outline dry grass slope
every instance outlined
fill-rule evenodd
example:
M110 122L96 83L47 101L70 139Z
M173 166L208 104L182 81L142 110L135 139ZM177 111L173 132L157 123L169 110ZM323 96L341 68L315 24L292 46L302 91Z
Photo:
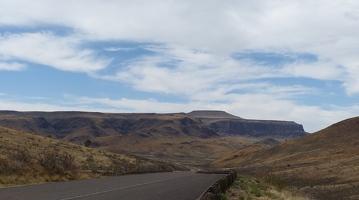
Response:
M177 169L177 166L167 164L162 162L140 158L133 156L111 153L101 150L58 141L50 138L1 127L0 128L0 187L4 187L28 184L34 184L46 182L72 180L77 179L96 178L105 175L116 175L130 173L137 173L153 171L169 171Z
M275 179L279 179L287 184L295 187L311 195L317 199L359 199L359 117L342 121L322 130L307 136L297 139L289 141L268 149L257 151L251 154L243 155L239 156L230 163L225 164L228 166L237 166L242 173L248 173L260 177L265 177Z
M272 183L270 183L265 180L258 179L250 177L244 176L238 176L234 183L232 187L226 191L225 196L221 199L236 200L260 199L267 200L309 200L309 198L302 195L296 195L288 188L284 188L280 185L276 185Z
M169 160L178 163L196 167L205 167L212 161L220 157L224 154L228 152L234 151L263 138L248 138L247 135L232 135L225 133L219 134L206 124L204 119L218 121L225 120L240 120L241 118L222 111L194 111L188 114L182 113L163 114L147 113L105 113L83 112L30 112L0 111L0 125L5 127L45 136L51 135L55 139L65 142L70 142L83 145L85 141L91 140L92 146L100 149L117 153L127 154L131 154L164 160Z

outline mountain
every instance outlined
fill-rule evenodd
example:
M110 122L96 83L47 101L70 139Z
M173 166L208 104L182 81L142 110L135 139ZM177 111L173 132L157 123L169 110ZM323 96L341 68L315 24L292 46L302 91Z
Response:
M223 111L209 110L195 110L187 114L194 116L198 118L204 122L212 120L225 119L243 119L239 117L228 113Z
M304 130L302 125L296 123L291 121L260 120L244 119L227 113L222 111L193 111L187 114L198 118L205 124L220 135L238 135L256 137L263 137L286 138L296 138L301 137L307 134Z
M215 132L201 123L198 119L181 113L175 114L115 114L105 113L83 112L27 112L5 111L0 111L0 125L13 128L32 133L36 133L44 136L50 135L56 138L74 142L82 142L88 139L92 139L96 137L117 136L127 136L131 135L145 138L148 137L175 136L179 137L190 136L203 138L219 136Z
M0 111L0 126L7 127L31 133L54 138L66 142L70 142L82 145L88 140L91 142L91 146L95 147L108 151L120 153L131 154L166 160L183 163L187 165L202 165L203 162L208 163L208 159L213 159L224 152L227 152L242 146L242 142L237 138L227 142L222 140L230 140L228 139L218 140L219 135L196 118L182 113L166 114L144 113L121 113L117 114L111 113L79 112L30 112Z
M288 184L297 188L308 194L310 194L316 199L359 199L359 117L355 117L337 123L315 133L300 138L285 142L268 149L251 151L253 153L244 154L245 149L236 153L231 155L226 161L226 163L216 162L217 166L227 166L238 167L240 171L249 173L253 175L269 176L273 176L277 177Z
M281 140L299 136L298 132L306 134L300 124L298 130L293 128L296 123L290 122L251 120L245 120L241 118L222 111L194 111L188 114L182 113L163 114L147 113L107 113L85 112L30 112L0 111L0 126L7 127L44 136L48 136L66 142L71 142L82 145L87 141L94 147L113 152L131 154L168 160L186 165L197 166L205 164L221 156L225 153L239 149L247 145L269 137ZM236 131L237 126L215 126L227 123L240 123L238 131ZM294 131L290 132L288 128L292 126ZM252 121L256 121L255 126L251 126ZM271 124L277 123L275 127ZM240 128L244 124L245 128Z

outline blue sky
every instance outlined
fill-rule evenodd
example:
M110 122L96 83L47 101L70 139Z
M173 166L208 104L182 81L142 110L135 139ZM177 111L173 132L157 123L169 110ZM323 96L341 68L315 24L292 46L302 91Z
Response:
M18 0L8 1L0 0L0 110L47 111L69 110L111 112L156 112L160 113L185 112L202 109L211 110L223 110L244 118L284 120L293 121L304 125L305 130L313 132L339 121L359 114L359 64L358 60L359 46L359 3L352 0L343 1L325 0L304 1L300 0L286 1L243 0L217 1L136 0L132 1L98 0L65 0L59 1L37 0L32 1Z

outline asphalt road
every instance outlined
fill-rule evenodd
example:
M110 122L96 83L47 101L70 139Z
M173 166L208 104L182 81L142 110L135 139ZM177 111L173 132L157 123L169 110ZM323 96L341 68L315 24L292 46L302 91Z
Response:
M11 188L0 189L0 199L3 200L163 200L196 200L210 185L226 175L221 175L199 174L191 172L173 172L171 173L164 173L118 176L98 179L53 183L45 184Z

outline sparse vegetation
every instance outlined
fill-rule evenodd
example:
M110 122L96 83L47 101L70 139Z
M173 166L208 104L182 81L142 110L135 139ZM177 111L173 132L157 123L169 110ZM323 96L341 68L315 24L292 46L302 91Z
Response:
M85 147L87 147L91 146L92 142L91 140L86 140L84 143Z
M270 182L276 185L288 185L316 199L359 199L359 153L358 137L359 127L359 117L355 117L337 123L317 132L304 137L282 143L272 148L252 151L254 149L245 148L234 153L224 159L212 162L223 167L238 167L238 172L259 178L265 178Z
M279 189L277 185L273 185L269 182L266 182L266 180L262 180L245 176L238 176L234 183L232 187L226 191L225 195L220 199L237 200L252 200L256 199L275 200L309 200L309 198L294 195L288 188L284 188L280 187Z
M6 128L0 127L0 187L48 182L72 180L78 179L95 178L105 175L117 175L131 173L136 173L160 171L171 171L177 169L177 166L153 160L106 152L98 149L88 148L73 144L60 142L45 136L31 135L27 133Z

